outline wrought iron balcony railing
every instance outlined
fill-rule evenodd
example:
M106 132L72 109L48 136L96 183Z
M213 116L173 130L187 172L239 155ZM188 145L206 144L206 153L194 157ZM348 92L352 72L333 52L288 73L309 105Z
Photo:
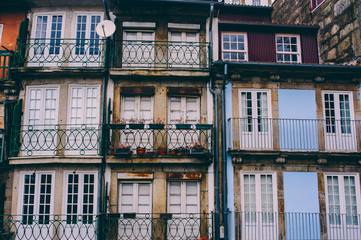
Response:
M57 156L66 155L70 156L75 155L81 156L82 155L99 155L101 132L101 127L98 125L58 125L33 125L13 126L11 140L12 141L10 154L12 157L21 156L48 156L53 155Z
M0 50L0 81L9 81L10 79L10 69L12 65L12 61L13 53L9 51L5 50Z
M209 68L209 44L207 43L168 42L156 41L125 41L121 42L115 42L113 46L116 48L117 56L114 56L113 61L113 67L132 68L178 68L205 69Z
M232 150L270 150L293 151L318 151L341 152L356 152L360 151L358 145L360 144L361 122L357 120L313 119L282 119L260 118L232 118L228 120L230 141L233 145L229 148Z
M5 240L16 239L85 239L89 240L94 239L116 239L125 240L132 239L136 240L153 239L199 240L202 236L205 239L213 239L213 214L142 214L128 213L126 214L86 215L49 215L45 214L35 215L10 215L0 216L0 237Z
M267 212L235 212L236 240L241 240L245 239L250 240L261 240L265 239L276 240L310 240L314 239L331 240L354 240L361 239L361 214L321 213L289 213Z
M110 130L111 142L110 153L114 155L128 155L137 154L137 156L152 157L150 156L169 155L173 156L176 155L195 155L202 156L207 155L212 152L212 147L213 125L205 124L198 124L194 125L188 124L110 124Z
M83 39L51 38L32 38L28 39L17 39L17 46L15 58L15 66L20 67L20 66L35 67L102 67L104 64L104 40L95 38L93 39Z

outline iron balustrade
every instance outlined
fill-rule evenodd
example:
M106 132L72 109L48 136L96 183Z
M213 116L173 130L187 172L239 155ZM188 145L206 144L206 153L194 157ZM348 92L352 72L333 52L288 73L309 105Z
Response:
M293 151L318 151L341 152L355 152L360 151L359 147L361 130L361 121L357 120L316 119L284 119L262 118L230 118L228 121L230 143L233 145L229 148L232 150L270 150Z
M57 156L64 155L70 156L75 155L98 155L99 153L101 137L101 129L100 125L81 124L75 125L58 124L54 125L30 125L14 126L12 130L11 142L11 150L10 154L12 157L20 156L46 156L53 155Z
M205 124L197 124L193 125L189 124L110 124L110 134L111 138L110 149L110 154L117 155L125 155L136 154L139 156L149 156L147 157L163 155L195 155L202 156L210 154L212 150L213 125Z
M0 50L0 81L9 81L10 79L10 69L12 65L12 59L13 55L12 51L2 50Z
M92 39L48 38L30 38L28 39L18 39L15 57L15 66L20 67L24 66L29 67L104 67L104 55L105 41L97 38Z
M117 50L111 51L118 53L113 58L113 67L134 68L172 68L209 69L209 43L195 42L181 42L159 41L113 41L113 47Z
M236 240L261 240L266 239L273 240L310 240L314 239L331 240L352 240L361 239L361 215L359 214L323 213L293 213L287 212L283 213L279 212L251 212L246 211L242 212L237 212L234 214L235 220L235 230Z
M153 239L160 239L197 240L201 238L210 239L214 236L213 229L213 213L189 214L155 214L145 214L126 213L122 214L84 215L77 215L74 219L73 215L50 215L46 214L34 215L0 215L0 237L5 240L9 239L85 239L89 240L94 239L120 239L125 240L132 239L136 240Z

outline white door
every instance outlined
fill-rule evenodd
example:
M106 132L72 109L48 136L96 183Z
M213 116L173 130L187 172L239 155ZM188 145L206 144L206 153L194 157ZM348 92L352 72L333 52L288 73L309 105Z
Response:
M96 67L101 65L103 62L103 57L101 53L103 48L102 42L97 34L95 29L98 24L102 19L102 14L76 14L76 28L74 40L70 43L72 51L71 57L69 61L72 67L73 66Z
M180 123L191 124L198 124L200 117L200 97L176 97L170 96L168 100L168 114L169 124L176 124ZM200 136L193 131L195 130L169 130L168 133L168 149L171 149L179 147L186 147L191 145L195 142L201 143Z
M34 22L33 26L32 37L29 44L30 44L28 60L28 66L49 67L54 67L55 66L60 67L62 64L64 50L63 46L64 42L63 35L63 22L64 14L35 14L34 17Z
M54 87L29 87L27 90L26 115L25 119L26 125L23 126L22 147L23 154L28 156L35 155L56 155L58 146L58 130L56 125L58 122L58 88Z
M133 120L137 121L142 120L145 124L149 124L153 118L153 96L137 96L123 96L121 99L121 115L124 120L128 123L133 122ZM148 149L153 150L153 135L150 130L134 129L127 129L120 132L120 143L127 146L129 145L133 151L139 146Z
M97 173L93 172L73 172L65 174L65 194L64 202L66 202L65 211L66 213L65 218L62 223L64 234L61 235L62 239L96 239L96 233L97 193Z
M242 239L266 240L267 239L278 239L278 226L277 203L277 185L274 173L241 173L241 180L242 206L241 223Z
M360 216L360 191L359 178L358 174L351 174L339 175L325 174L326 188L327 227L328 239L335 239L352 240L361 239Z
M119 184L119 213L122 214L121 219L119 223L118 239L122 239L126 240L131 239L151 239L152 237L152 184L147 182L123 182ZM135 214L135 219L133 215L132 217L131 214Z
M172 214L172 219L167 220L167 225L166 229L167 233L167 239L184 239L191 240L199 239L201 234L200 207L200 182L188 181L168 181L167 209L168 213Z
M124 38L123 45L123 62L122 60L123 67L153 67L155 60L155 55L154 31L125 31L123 37Z
M241 149L272 149L273 143L272 134L271 107L271 102L270 91L266 90L251 90L239 89L240 107L240 119L235 121L234 125L234 129L239 129L240 133L240 145Z
M200 55L199 34L195 32L183 32L173 31L169 32L169 36L170 42L168 46L169 57L168 62L170 67L191 67L198 68L199 66L201 56L203 58L205 57Z
M53 212L53 198L54 192L53 188L54 178L54 173L37 172L39 173L25 173L21 174L21 191L20 196L21 205L19 217L22 218L16 221L18 231L16 235L16 239L27 239L31 240L44 239L53 239L54 226L53 224L54 220L51 215Z
M333 151L356 151L357 147L354 116L353 105L353 100L352 92L334 92L324 91L323 94L324 119L325 142L325 146L326 150Z
M69 104L69 116L66 139L62 139L66 154L94 155L98 152L100 141L99 143L100 136L99 123L100 87L95 85L94 85L92 86L71 86L69 89L70 93Z

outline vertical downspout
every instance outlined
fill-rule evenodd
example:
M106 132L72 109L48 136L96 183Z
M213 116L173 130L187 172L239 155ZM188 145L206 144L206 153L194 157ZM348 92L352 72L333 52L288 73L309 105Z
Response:
M106 93L109 75L109 45L110 38L108 37L105 42L105 49L104 66L105 70L103 76L102 87L102 94L101 117L101 147L102 163L100 164L98 176L98 206L97 208L98 214L102 217L98 218L101 222L98 222L98 239L104 239L105 237L103 234L103 226L105 218L103 218L103 213L106 213L106 209L103 209L102 199L103 199L103 192L104 187L103 186L104 171L106 162L106 149L105 149L108 139L105 139L105 131L107 131L106 122ZM106 0L103 0L103 5L107 20L110 20L110 16L108 10Z
M228 66L226 63L224 66L224 73L222 87L222 101L221 99L222 105L222 131L221 129L222 135L222 170L223 176L222 174L223 190L223 210L224 234L224 240L228 240L228 217L227 188L227 170L226 153L227 149L226 128L226 120L225 99L225 85L227 80L228 70Z
M213 89L213 84L212 77L210 77L209 89L211 93L214 97L214 126L215 124L214 131L214 152L213 156L214 156L213 162L214 166L215 184L215 211L214 232L215 234L214 239L219 240L220 238L220 211L219 178L219 136L218 129L219 131L218 114L218 95ZM214 8L214 4L212 1L210 4L210 13L209 36L209 41L210 45L209 49L210 63L210 68L213 64L213 47L212 28Z

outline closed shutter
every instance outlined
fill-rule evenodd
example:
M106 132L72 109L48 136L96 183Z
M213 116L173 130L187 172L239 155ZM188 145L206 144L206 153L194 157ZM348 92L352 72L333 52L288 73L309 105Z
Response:
M196 214L200 212L200 189L199 182L194 182L190 181L188 182L184 181L182 182L178 181L174 181L168 183L168 212L175 214Z
M200 102L199 97L170 97L169 100L169 123L171 124L180 123L178 122L184 123L195 124L199 121L200 117Z
M130 119L134 119L138 120L143 119L148 123L153 119L153 98L149 96L126 96L122 98L122 118L124 118L128 123Z

